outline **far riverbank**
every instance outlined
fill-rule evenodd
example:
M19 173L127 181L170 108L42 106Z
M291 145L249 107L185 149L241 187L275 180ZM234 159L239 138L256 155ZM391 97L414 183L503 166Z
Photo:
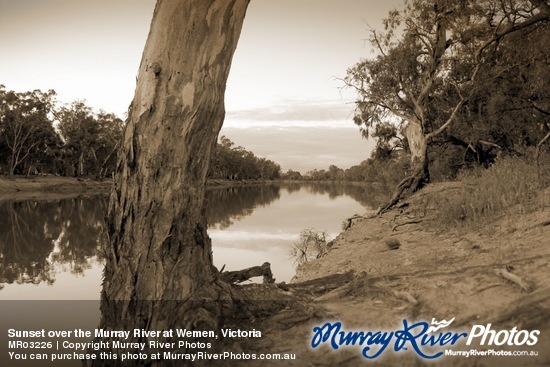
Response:
M74 196L89 196L101 194L108 194L112 185L112 179L97 180L86 178L65 177L52 175L26 177L22 176L0 176L0 201L13 200L21 201L26 200L54 200ZM255 180L237 181L231 180L216 179L212 180L208 180L208 187L223 187L241 185L273 183L275 181Z

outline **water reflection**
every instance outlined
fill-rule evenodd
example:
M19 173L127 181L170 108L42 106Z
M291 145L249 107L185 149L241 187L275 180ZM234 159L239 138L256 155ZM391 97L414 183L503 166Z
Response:
M207 191L207 212L209 228L225 229L237 222L252 214L255 209L267 206L280 199L282 188L290 194L303 190L314 195L326 195L332 200L344 196L348 196L367 208L376 208L388 200L392 187L375 184L362 185L356 184L328 183L290 183L282 185L259 185L215 188Z
M270 261L274 269L278 267L277 280L290 280L294 270L288 255L291 244L297 239L301 230L308 228L315 228L336 235L344 218L355 213L361 214L368 207L376 207L388 197L380 187L336 184L290 184L286 185L264 185L216 188L207 191L207 210L210 236L213 240L215 266L220 267L227 263L226 270L236 270ZM0 294L1 298L16 299L31 297L39 299L80 299L98 299L102 267L101 246L106 239L104 221L107 208L107 197L98 196L91 198L74 198L56 201L0 202L0 289L5 288ZM55 281L56 286L46 288L24 288L25 285L53 285ZM75 276L87 275L75 281Z
M251 186L227 187L211 189L207 191L207 203L206 208L209 227L224 229L241 220L246 216L251 215L254 209L260 207L264 207L276 200L280 199L280 186L276 185L255 185Z
M341 196L349 196L359 203L368 208L376 208L386 202L392 193L393 187L377 183L361 184L345 184L333 182L334 183L311 184L303 185L308 192L315 194L327 195L332 200L333 200ZM293 188L293 190L299 190L301 186L297 183L297 187Z
M3 219L0 223L0 283L33 284L45 283L53 284L57 267L63 263L66 270L73 274L82 274L84 270L90 267L90 259L99 255L99 246L104 239L103 220L106 207L106 198L98 197L93 200L81 198L75 198L52 202L39 202L33 201L0 203L0 215Z

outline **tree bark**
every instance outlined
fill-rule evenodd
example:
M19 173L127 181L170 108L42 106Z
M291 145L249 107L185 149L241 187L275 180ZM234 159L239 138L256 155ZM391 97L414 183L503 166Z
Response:
M426 136L423 132L420 123L409 122L403 132L406 135L411 153L411 175L402 180L393 192L390 201L378 209L378 214L381 214L391 209L402 199L421 189L424 185L428 183L430 179L429 170L429 165Z
M217 269L213 266L211 244L208 236L204 205L206 178L210 157L224 118L224 93L231 62L238 40L249 0L158 0L140 65L136 91L129 113L122 149L119 155L108 215L109 240L101 304L102 318L100 326L114 330L163 330L177 327L202 330L215 330L222 315L220 298L226 297L227 287L217 280ZM111 361L99 361L93 365L116 365Z
M81 177L84 176L84 153L83 149L80 153L78 161L78 173L77 175Z

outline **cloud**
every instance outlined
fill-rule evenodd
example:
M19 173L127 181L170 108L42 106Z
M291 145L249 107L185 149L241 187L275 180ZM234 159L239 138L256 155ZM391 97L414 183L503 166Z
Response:
M226 122L230 125L235 127L242 126L251 126L256 125L260 126L273 125L278 126L317 125L336 124L341 125L345 123L349 123L353 126L351 122L354 106L352 103L346 103L342 101L325 101L321 102L301 101L284 102L267 107L257 107L248 109L232 110L228 110L226 114Z

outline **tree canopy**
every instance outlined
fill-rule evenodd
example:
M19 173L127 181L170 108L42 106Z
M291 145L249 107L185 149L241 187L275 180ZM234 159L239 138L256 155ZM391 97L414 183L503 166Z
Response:
M210 165L209 177L217 179L262 180L273 180L281 178L281 169L280 165L272 161L262 157L258 157L252 152L240 146L235 147L235 145L230 139L225 136L221 136L213 152Z
M61 106L55 99L56 93L52 90L45 92L38 90L20 93L6 90L2 85L0 91L0 173L12 175L47 174L55 174L64 176L102 178L111 176L115 168L118 151L120 147L125 122L113 113L108 113L102 110L96 113L84 100L77 100ZM222 136L214 148L208 177L218 179L251 180L273 180L281 178L281 165L259 156L241 146L236 146L229 138Z
M550 129L548 121L548 61L544 51L549 39L548 25L550 6L544 1L513 0L451 1L406 0L404 9L392 11L384 21L385 31L371 31L370 42L377 53L376 57L360 61L348 70L344 83L358 91L354 120L365 137L379 135L377 152L382 153L389 150L388 142L397 143L409 149L413 160L413 173L409 180L403 182L403 188L416 190L429 180L430 151L446 142L462 145L464 158L469 152L480 160L487 159L480 153L495 149L511 149L536 144ZM399 127L402 141L397 140L385 126Z
M68 105L59 105L55 99L56 93L52 90L45 92L38 90L23 92L7 91L4 86L0 86L0 172L6 174L55 174L67 176L85 176L100 178L108 176L113 172L116 159L116 152L120 143L124 121L113 114L102 111L96 113L83 101L76 101Z
M29 172L27 171L42 169L52 164L55 159L55 150L59 143L59 138L53 127L50 117L53 106L54 90L44 92L37 90L21 93L5 90L4 86L0 86L0 156L3 163L1 169L10 174Z

